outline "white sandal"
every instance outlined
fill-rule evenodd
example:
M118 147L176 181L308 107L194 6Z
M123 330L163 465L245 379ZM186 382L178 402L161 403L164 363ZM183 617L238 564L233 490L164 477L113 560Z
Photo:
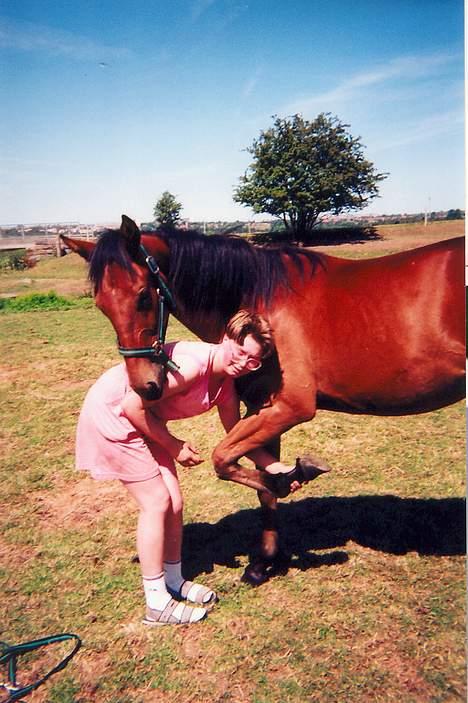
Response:
M211 589L195 582L184 580L179 589L175 590L166 585L168 591L172 597L181 600L186 600L193 603L207 607L213 606L218 600L217 594Z
M207 611L203 608L197 608L190 606L184 604L171 598L165 607L161 610L147 607L145 616L143 623L150 626L177 625L185 625L201 621L206 617Z

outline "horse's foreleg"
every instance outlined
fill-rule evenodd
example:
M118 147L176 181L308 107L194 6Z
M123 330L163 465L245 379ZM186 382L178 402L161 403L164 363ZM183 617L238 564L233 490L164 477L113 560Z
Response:
M267 581L272 572L277 573L282 565L285 563L285 558L280 549L279 544L279 538L277 520L277 499L270 494L264 491L259 491L258 496L261 506L262 530L259 551L253 554L249 563L246 568L241 580L253 586L258 586Z
M230 480L274 496L271 487L271 475L266 472L255 469L248 469L237 463L239 458L260 447L268 445L271 440L279 436L293 426L307 420L312 419L315 413L315 405L307 406L283 402L277 399L274 404L244 418L237 423L215 449L212 456L215 470L219 478L225 480Z
M261 555L266 561L272 561L277 555L279 546L278 545L277 508L277 498L264 491L258 491L257 493L261 508L262 529L262 533L260 549ZM279 460L280 456L280 442L278 438L274 448L270 445L266 448L273 456Z
M272 567L275 568L276 562L279 555L279 539L277 521L277 499L270 494L264 491L258 491L257 493L261 508L262 532L259 553L254 555L244 572L242 580L254 586L257 586L265 582L268 578L268 569ZM265 448L273 457L279 460L280 456L280 447L281 441L279 437L267 445Z
M275 458L279 459L280 451L280 437L283 432L297 424L313 417L315 413L315 405L299 410L297 405L276 402L271 406L241 419L216 448L213 454L213 461L218 477L240 483L257 489L262 511L262 534L260 548L260 555L252 560L247 567L242 578L251 585L257 586L266 581L271 573L278 572L284 562L279 546L277 523L277 499L268 489L266 482L268 476L265 471L246 469L236 462L240 457L259 447L264 447Z

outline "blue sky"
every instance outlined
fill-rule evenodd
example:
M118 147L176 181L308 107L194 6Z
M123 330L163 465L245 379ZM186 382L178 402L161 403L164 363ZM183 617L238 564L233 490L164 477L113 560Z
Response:
M206 0L55 0L0 0L0 52L2 107L0 114L0 223L54 222L59 221L116 222L124 212L138 221L150 221L155 201L165 189L175 194L184 205L183 216L194 220L249 219L252 211L232 202L233 189L251 161L246 149L272 122L272 115L287 116L297 112L312 120L319 112L330 112L349 125L351 134L362 137L366 155L380 171L390 173L368 211L376 213L413 212L464 207L463 0Z

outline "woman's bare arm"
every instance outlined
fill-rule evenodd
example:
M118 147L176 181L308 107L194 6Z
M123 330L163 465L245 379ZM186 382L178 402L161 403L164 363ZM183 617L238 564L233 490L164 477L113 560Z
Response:
M195 466L203 461L198 452L190 443L180 439L171 434L167 428L166 423L158 417L158 407L164 404L165 399L187 390L199 377L199 366L190 356L184 356L176 360L180 366L179 371L169 372L162 396L158 401L145 401L132 390L127 393L121 404L122 409L125 415L135 428L149 440L160 445L183 466Z

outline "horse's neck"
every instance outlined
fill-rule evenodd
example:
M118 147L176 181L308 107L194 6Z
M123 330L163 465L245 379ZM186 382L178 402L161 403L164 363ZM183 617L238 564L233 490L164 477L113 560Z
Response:
M169 267L169 261L170 251L167 242L161 237L154 235L143 235L141 238L141 242L152 256L156 258L158 265L163 273L167 276Z
M179 304L175 317L186 327L193 333L202 340L211 343L216 343L220 341L223 335L225 326L216 316L204 313L196 315L188 313Z

